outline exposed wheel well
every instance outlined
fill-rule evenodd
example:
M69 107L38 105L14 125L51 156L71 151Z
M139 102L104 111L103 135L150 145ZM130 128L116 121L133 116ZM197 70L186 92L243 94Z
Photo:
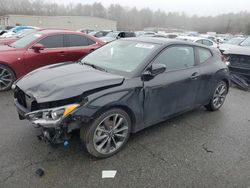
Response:
M228 80L226 79L222 79L222 81L224 81L227 85L227 93L229 90L230 84Z

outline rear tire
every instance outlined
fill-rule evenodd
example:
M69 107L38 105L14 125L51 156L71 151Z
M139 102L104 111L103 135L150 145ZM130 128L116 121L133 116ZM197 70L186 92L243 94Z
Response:
M14 72L8 67L4 65L1 65L0 63L0 92L3 91L9 90L16 79L15 76Z
M103 113L96 119L88 125L83 125L80 131L80 137L83 144L88 152L93 156L97 158L106 158L111 156L120 151L127 142L129 138L131 130L131 120L129 116L125 111L121 109L116 108L107 111Z
M205 105L206 109L209 111L215 111L222 107L222 106L224 103L226 96L228 92L228 86L226 82L224 81L220 81L216 86L214 91L213 96L208 105Z

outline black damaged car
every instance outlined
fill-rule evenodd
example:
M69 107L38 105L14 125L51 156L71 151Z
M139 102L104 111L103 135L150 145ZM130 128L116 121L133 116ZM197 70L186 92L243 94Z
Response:
M218 51L198 44L172 40L151 38L132 38L118 40L103 46L76 63L61 63L36 70L25 76L14 85L14 99L20 119L27 119L37 126L41 127L42 133L41 138L53 144L61 143L68 144L72 131L76 129L80 129L80 137L88 152L95 157L102 158L108 157L118 152L126 143L130 135L147 127L200 106L204 106L209 110L214 111L219 109L224 103L229 87L229 72Z

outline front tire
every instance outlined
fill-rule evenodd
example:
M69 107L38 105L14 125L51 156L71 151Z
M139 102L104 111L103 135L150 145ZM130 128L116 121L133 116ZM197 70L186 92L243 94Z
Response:
M0 65L0 91L5 91L10 89L16 78L15 79L15 75L14 73L11 69L4 65Z
M224 81L220 81L216 86L215 90L214 91L213 96L208 105L204 106L208 109L207 110L211 111L215 111L222 107L222 106L224 103L226 96L228 92L228 86L226 82Z
M111 156L120 151L124 145L125 145L129 138L131 130L131 120L129 116L125 111L121 109L116 108L107 111L103 113L96 119L90 124L82 127L80 131L80 137L85 147L89 153L95 157L100 158L106 158Z

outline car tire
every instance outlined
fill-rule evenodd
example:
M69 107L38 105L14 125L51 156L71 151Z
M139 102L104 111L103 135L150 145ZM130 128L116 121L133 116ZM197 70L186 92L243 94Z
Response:
M111 156L120 151L127 142L129 138L131 130L131 120L128 114L123 110L118 108L114 108L103 113L96 118L93 122L88 125L83 125L80 131L80 137L83 144L86 150L93 156L97 158L106 158Z
M3 91L9 90L16 79L15 76L14 72L8 67L4 65L1 65L0 63L0 92Z
M209 111L215 111L221 108L224 103L226 96L228 92L228 86L226 82L225 81L221 81L218 83L217 84L213 93L213 96L209 103L210 104L205 105L206 109Z

